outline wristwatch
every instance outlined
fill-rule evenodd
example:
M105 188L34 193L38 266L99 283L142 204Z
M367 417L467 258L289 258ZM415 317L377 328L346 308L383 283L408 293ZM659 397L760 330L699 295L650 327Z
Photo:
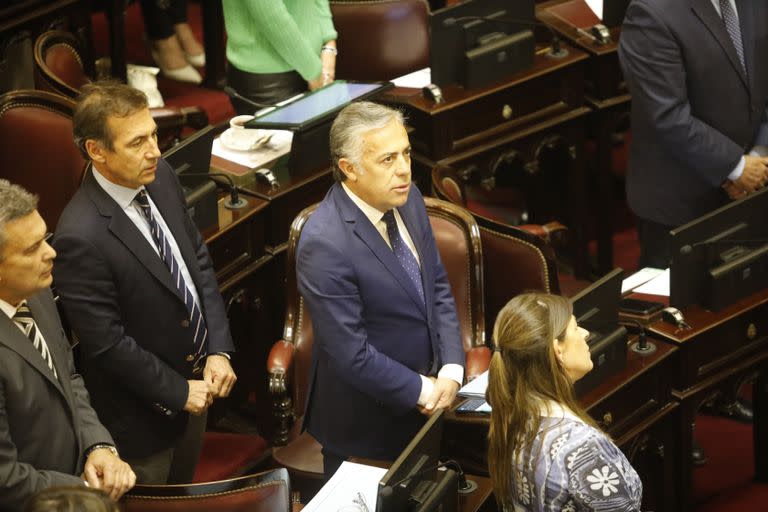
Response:
M86 461L92 452L98 449L107 449L115 456L119 457L119 453L115 446L109 444L103 443L100 443L93 445L86 450L84 457Z
M330 46L325 46L325 45L321 47L321 53L325 52L329 53L333 55L337 55L338 51L336 47Z

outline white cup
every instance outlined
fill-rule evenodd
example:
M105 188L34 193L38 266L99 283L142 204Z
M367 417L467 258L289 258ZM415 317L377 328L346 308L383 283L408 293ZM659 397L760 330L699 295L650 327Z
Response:
M250 115L239 115L230 119L230 127L234 129L245 129L245 123L252 120L256 116Z

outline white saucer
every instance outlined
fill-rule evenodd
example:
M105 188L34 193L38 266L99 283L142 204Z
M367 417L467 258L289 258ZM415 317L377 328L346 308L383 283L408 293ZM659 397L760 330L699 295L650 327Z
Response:
M265 141L265 135L261 130L255 129L237 129L229 128L221 134L220 139L221 144L227 149L239 151L251 151L263 145Z

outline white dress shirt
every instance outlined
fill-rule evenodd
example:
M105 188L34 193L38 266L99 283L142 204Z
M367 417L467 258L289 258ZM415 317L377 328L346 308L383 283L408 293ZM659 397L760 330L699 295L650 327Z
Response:
M21 325L13 321L13 318L21 305L23 301L18 304L19 305L14 306L4 300L0 299L0 309L20 330L26 337L26 333ZM43 342L46 342L41 330L38 327L37 331Z
M139 206L134 200L136 196L144 187L133 189L115 184L100 174L96 168L92 167L96 181L102 188L120 207L148 242L157 255L161 258L158 248L152 236L148 219L144 215ZM151 195L147 195L154 216L170 245L172 253L178 264L184 278L187 288L198 305L200 305L199 297L188 269L172 232L168 227L155 203L151 200Z
M350 189L344 182L341 182L342 188L352 201L363 213L381 235L391 249L391 245L387 231L386 223L382 220L385 213L370 205L355 194ZM410 235L396 207L393 211L399 233L401 237L414 256L421 267L420 258ZM463 382L464 369L461 365L455 364L446 364L438 371L438 378L446 378L456 382L461 386ZM422 386L417 405L424 406L431 395L434 388L433 382L424 375L420 375L422 382Z

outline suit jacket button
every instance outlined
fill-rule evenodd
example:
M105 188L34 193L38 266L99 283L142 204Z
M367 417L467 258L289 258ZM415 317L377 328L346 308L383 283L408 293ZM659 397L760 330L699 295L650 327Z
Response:
M170 416L172 415L172 411L170 410L166 410L165 413L166 416Z
M190 324L190 321L187 319L185 319L180 322L181 327L188 328Z
M190 355L186 356L186 360L187 362L191 362L194 361L194 355L192 354L188 354Z

